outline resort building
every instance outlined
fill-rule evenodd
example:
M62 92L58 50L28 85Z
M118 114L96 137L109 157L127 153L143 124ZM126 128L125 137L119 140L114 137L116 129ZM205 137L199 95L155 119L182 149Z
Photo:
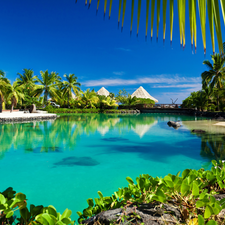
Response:
M132 97L141 98L150 99L156 102L154 103L156 103L159 101L153 97L141 86L130 96Z
M97 95L103 95L107 97L108 97L110 93L109 92L108 90L107 90L103 87L95 93L97 93Z

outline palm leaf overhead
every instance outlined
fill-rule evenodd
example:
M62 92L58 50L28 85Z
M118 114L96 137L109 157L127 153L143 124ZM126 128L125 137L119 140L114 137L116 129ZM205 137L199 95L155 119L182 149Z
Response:
M124 0L123 3L123 12L122 21L122 25L121 30L123 30L124 20L125 16L126 4L126 0Z
M105 16L107 4L107 0L105 0L104 3L104 18Z
M170 0L170 40L172 44L173 29L173 25L174 13L174 0Z
M197 17L198 17L197 13L198 11L201 28L201 33L203 42L204 52L206 51L206 31L207 21L209 21L210 32L213 51L215 51L215 41L216 39L218 44L220 53L224 52L223 51L222 31L221 24L221 18L224 22L223 25L225 25L225 0L188 0L188 5L186 4L186 0L178 0L177 3L178 18L179 22L180 38L180 43L184 48L186 43L185 26L185 17L186 11L189 15L190 30L191 40L191 45L197 47L197 24L198 22ZM166 14L168 9L170 12L170 41L172 42L173 35L174 13L174 0L169 0L169 8L167 5L167 0L163 0L162 3L163 11L160 10L161 5L161 1L157 0L157 4L156 4L155 0L151 0L151 5L149 0L145 0L146 4L146 19L145 23L146 25L145 34L147 37L148 23L148 14L149 10L148 7L150 7L151 13L151 39L153 36L153 31L154 17L155 5L157 5L157 22L156 33L158 39L158 35L160 24L160 15L162 12L163 24L163 40L166 36ZM137 7L137 36L139 32L139 24L142 23L140 15L141 15L141 5L144 0L133 0L128 2L131 4L131 21L130 32L132 33L133 24L134 8ZM125 0L119 0L118 19L118 25L120 21L122 6L123 8L122 28L124 23L125 11L128 4ZM111 15L111 11L113 2L114 1L110 0L109 9L109 18ZM107 7L107 0L104 0L104 15ZM97 11L99 7L100 0L97 0ZM215 29L217 38L215 39L214 29ZM91 4L91 0L89 0L89 4ZM87 3L87 0L84 1ZM195 3L198 1L198 4ZM137 5L134 3L137 2Z
M204 49L204 53L206 50L206 1L204 0L198 0L199 10L200 20L201 28L203 43Z
M137 35L138 37L139 27L140 20L141 10L141 0L138 0L138 7L137 20Z
M161 1L159 0L157 0L157 41L158 39L159 26L160 20L160 5Z
M222 11L222 12L224 23L225 25L225 1L224 0L220 0Z
M151 39L153 36L153 31L154 17L155 4L155 0L152 0L151 5Z
M150 0L146 0L146 34L145 34L147 38L148 24L149 10L149 8Z
M113 0L110 0L109 13L109 20L111 15L112 4Z
M130 31L130 35L132 32L133 20L134 6L134 0L132 0L132 4L131 13L131 22Z
M166 14L167 0L163 0L163 40L165 41L166 26Z
M214 14L213 5L212 1L214 0L207 0L208 8L208 15L209 23L211 38L213 51L213 55L215 52L215 46L214 31Z
M118 17L118 25L119 27L120 20L121 10L122 4L122 0L119 0L119 4Z

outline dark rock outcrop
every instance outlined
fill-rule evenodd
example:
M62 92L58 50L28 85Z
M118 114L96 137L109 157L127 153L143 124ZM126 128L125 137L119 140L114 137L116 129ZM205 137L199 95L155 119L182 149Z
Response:
M166 124L168 124L168 126L172 127L171 126L175 128L178 128L182 125L178 122L170 121Z
M148 204L140 204L137 206L133 205L127 206L122 209L122 208L115 209L102 212L97 215L90 218L84 221L83 220L83 224L92 225L98 221L101 225L110 225L110 223L114 222L115 224L119 224L123 225L128 224L139 224L143 223L146 225L159 225L164 224L171 225L178 224L178 222L182 220L182 216L181 213L178 208L173 206L173 205L158 203L150 203ZM139 216L134 216L137 215Z

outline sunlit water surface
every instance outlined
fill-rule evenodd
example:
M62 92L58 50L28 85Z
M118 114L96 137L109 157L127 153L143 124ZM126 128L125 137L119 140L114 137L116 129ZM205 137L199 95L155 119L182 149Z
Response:
M77 219L76 211L81 211L87 206L86 199L98 197L97 191L101 191L104 196L110 195L120 187L128 186L125 177L129 176L134 179L141 174L149 174L153 176L164 176L169 173L175 174L187 168L198 169L202 167L209 168L211 159L223 159L224 151L224 138L225 128L220 128L220 135L215 135L215 131L204 135L191 134L191 130L197 119L190 116L158 114L122 115L83 114L68 116L63 115L55 121L35 122L19 124L0 124L0 168L1 174L0 191L12 186L16 191L25 193L30 203L37 205L54 205L58 211L63 212L66 207L73 211L73 219ZM183 121L183 125L177 130L167 125L168 120ZM210 123L206 121L208 127L212 127ZM190 129L189 123L190 119L192 124Z

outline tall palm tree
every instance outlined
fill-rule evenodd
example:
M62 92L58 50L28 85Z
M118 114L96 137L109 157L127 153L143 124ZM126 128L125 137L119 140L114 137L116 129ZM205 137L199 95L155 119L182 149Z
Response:
M2 70L0 70L0 114L2 111L2 104L4 100L4 96L6 96L6 92L5 94L6 89L5 86L10 83L9 81L5 76L5 72Z
M212 55L211 58L213 62L213 64L210 63L210 61L206 60L202 63L205 65L206 65L209 70L208 71L204 71L201 75L202 79L202 84L204 90L208 85L212 90L214 89L215 91L215 88L218 89L218 90L223 88L223 83L225 79L225 68L224 66L225 62L225 58L223 57L219 54L214 54L216 55ZM217 93L217 110L219 110L219 93Z
M34 76L34 72L33 70L24 68L23 70L23 74L18 73L16 74L20 77L16 79L18 84L18 85L22 85L27 84L25 85L33 86L37 81L37 76Z
M66 81L63 81L62 88L63 93L68 96L68 109L69 107L69 101L72 97L72 91L77 95L78 95L78 91L82 90L77 86L81 86L82 85L78 82L77 81L77 76L76 78L75 74L68 74L70 75L65 74L64 76L66 79Z
M57 95L57 87L59 84L59 80L60 78L56 72L52 72L49 74L48 70L44 71L40 71L41 77L41 79L37 78L37 80L40 84L41 85L36 85L34 92L35 96L39 97L43 92L44 94L44 101L46 104L47 100L48 96L49 96L53 98Z
M137 11L137 36L139 31L139 25L141 21L141 11L143 11L142 3L145 2L145 6L146 20L142 22L145 23L145 34L147 38L149 24L147 23L151 22L151 39L153 36L153 28L155 16L155 10L156 12L156 19L157 29L156 35L158 40L159 27L160 23L160 17L162 17L163 33L163 40L165 40L167 16L168 12L170 19L170 24L169 28L170 32L170 41L172 42L173 35L174 13L178 14L180 37L180 44L185 47L186 42L185 33L185 29L187 25L186 18L187 13L189 17L190 27L191 45L197 47L197 24L200 22L204 51L206 51L206 24L208 20L210 30L213 52L215 52L215 34L216 32L217 40L220 52L223 52L222 31L225 28L221 28L221 14L223 19L225 23L225 0L203 0L199 1L195 0L188 0L188 5L186 4L187 0L182 0L176 1L172 0L166 1L168 0L152 0L150 5L150 0L136 0L129 1L123 0L119 0L118 18L118 25L120 24L122 15L121 29L123 29L125 13L127 6L131 9L130 16L131 14L131 19L130 32L132 32L133 22L134 15ZM118 1L114 1L110 0L110 2L107 6L107 0L103 1L97 0L97 12L99 7L99 2L104 2L104 16L106 12L108 6L109 8L109 17L110 19L113 4ZM149 22L149 12L151 12L151 17ZM90 8L91 0L89 2L89 6ZM178 5L175 7L175 3ZM87 3L87 0L84 1ZM126 15L128 14L126 11Z
M24 99L23 88L23 87L18 85L17 81L16 81L11 85L10 83L6 85L7 98L11 101L11 111L9 112L13 112L14 105L15 107L19 101L23 99Z

